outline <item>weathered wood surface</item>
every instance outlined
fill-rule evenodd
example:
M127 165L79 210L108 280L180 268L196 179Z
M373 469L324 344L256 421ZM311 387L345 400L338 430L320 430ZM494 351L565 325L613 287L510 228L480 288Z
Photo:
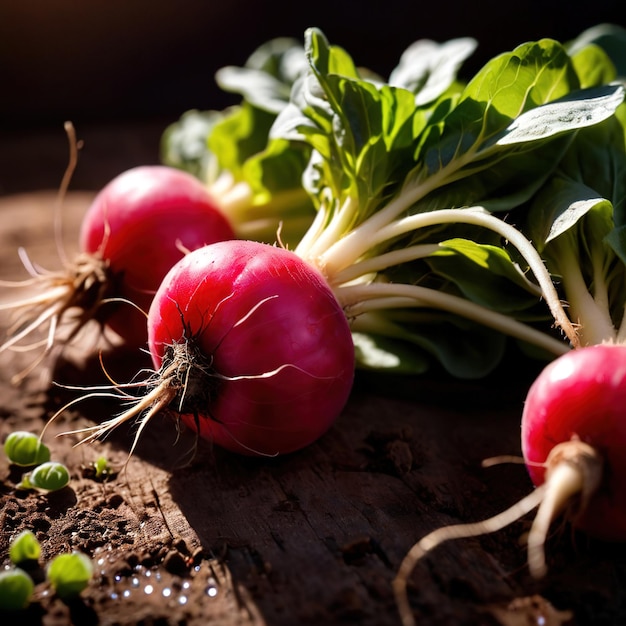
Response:
M127 457L133 432L127 428L92 446L71 447L77 437L54 438L64 430L91 425L122 410L121 402L96 398L76 405L51 426L47 438L55 459L66 462L72 471L71 487L57 494L37 495L14 490L20 475L1 458L0 562L6 563L8 542L17 531L32 527L41 539L46 560L61 550L81 549L95 555L97 575L79 603L67 605L46 595L27 614L35 623L150 624L360 624L364 626L399 624L391 587L399 563L413 542L440 525L482 519L503 509L532 488L522 466L512 464L481 469L481 460L494 455L519 453L519 422L523 395L501 374L497 386L441 380L396 381L359 376L351 399L336 425L317 443L297 454L275 459L241 458L202 443L191 457L194 440L187 432L177 438L175 423L157 417L147 429L125 472L106 484L92 481L83 468L101 455L121 465ZM528 526L527 520L486 538L445 543L418 565L411 580L410 597L419 624L551 624L626 623L624 584L626 557L622 546L604 546L585 541L564 528L556 529L549 545L550 576L544 581L532 581L527 574L521 537ZM53 192L4 197L0 202L0 279L25 277L15 250L25 247L33 261L50 270L61 267L52 231ZM48 417L79 392L48 384L45 378L32 377L17 389L8 380L30 356L8 352L0 355L1 437L16 429L40 430ZM51 375L57 384L85 386L106 383L97 355L83 353L89 342L80 342L80 347L70 350ZM63 224L68 256L72 254L80 217L92 194L74 192L63 203ZM111 375L122 382L147 363L138 352L104 353L103 360ZM2 299L11 298L11 289L2 288ZM144 588L161 576L149 595ZM215 585L216 594L206 593L208 584Z

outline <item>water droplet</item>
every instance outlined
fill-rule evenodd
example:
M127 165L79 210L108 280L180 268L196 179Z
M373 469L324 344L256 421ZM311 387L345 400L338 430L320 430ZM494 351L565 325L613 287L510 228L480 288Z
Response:
M152 594L154 590L154 589L153 585L149 584L144 587L144 593L148 595Z
M136 588L139 587L140 583L139 578L135 576L131 579L131 586Z
M122 576L120 574L116 574L114 577L114 581L116 582L120 582L122 580Z
M160 582L162 578L162 576L160 572L158 570L154 575L155 580Z
M105 564L105 559L103 558L99 558L96 563L97 563L97 565L101 566Z
M196 573L200 571L201 567L200 565L196 565L195 567L194 565L194 570Z
M116 592L112 592L110 595L110 598L113 600L117 600L119 596L118 595Z
M152 571L148 569L144 572L144 576L147 577L151 577L152 573Z
M180 597L179 595L178 602L179 604L184 605L186 604L188 600L187 596L183 595L181 595Z
M537 622L538 626L545 626L546 622L546 620L544 616L540 616L537 618Z
M129 589L125 590L124 590L122 594L124 598L126 598L130 597L131 593L131 590L127 590Z
M190 581L187 581L187 580L182 583L182 588L185 589L189 589L191 585Z
M162 591L162 595L165 597L170 597L172 593L172 589L169 587L164 587Z
M217 596L218 592L218 591L217 587L213 585L210 585L206 587L205 592L209 597L213 597Z

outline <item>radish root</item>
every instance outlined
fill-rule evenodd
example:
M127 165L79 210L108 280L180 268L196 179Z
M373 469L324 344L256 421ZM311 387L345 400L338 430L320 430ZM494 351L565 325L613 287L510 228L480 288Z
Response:
M598 488L602 478L602 459L594 448L574 437L572 440L559 444L553 448L547 458L546 481L544 485L546 489L528 536L528 565L531 575L536 578L542 578L547 572L544 547L549 527L553 520L571 503L576 502L579 510L586 508L589 499ZM576 496L580 496L577 501L573 500Z
M409 578L418 561L442 543L448 540L475 537L496 532L517 521L534 509L539 507L527 539L527 560L530 573L535 578L542 578L547 572L544 547L550 525L554 520L568 505L575 503L580 510L586 506L589 499L598 488L602 477L602 460L597 451L574 436L570 441L559 444L552 449L546 461L546 481L525 497L504 511L486 520L472 523L449 525L435 530L424 537L410 549L402 561L397 574L392 584L397 606L403 626L415 626L415 620L408 600L407 587ZM497 457L498 461L511 459L515 457Z
M7 330L8 338L0 347L0 351L33 349L43 345L43 351L32 364L12 377L12 384L19 384L52 350L58 342L57 331L67 321L68 331L62 342L69 343L86 324L90 320L96 318L98 308L105 302L110 282L108 266L105 261L89 255L79 255L73 264L64 271L54 272L43 272L39 270L30 280L11 282L3 281L0 286L26 288L42 286L35 294L16 301L0 304L0 311L11 311L16 319ZM38 331L47 327L45 339L26 346L20 343Z
M0 281L0 287L9 288L36 289L35 295L29 295L16 301L0 304L0 310L14 313L14 321L7 330L8 337L0 346L0 353L8 350L25 351L43 346L43 350L32 363L11 378L12 384L18 385L47 357L57 343L57 331L65 321L75 313L63 343L67 343L72 340L105 300L107 287L110 280L108 264L99 258L83 254L78 256L73 262L69 262L63 246L61 227L61 209L78 161L78 153L83 144L77 140L73 124L68 121L64 125L69 144L69 160L58 190L55 208L54 227L56 247L64 269L56 272L47 271L32 263L24 249L20 248L18 252L23 265L32 278L21 281ZM46 328L45 338L28 345L20 343L37 331Z

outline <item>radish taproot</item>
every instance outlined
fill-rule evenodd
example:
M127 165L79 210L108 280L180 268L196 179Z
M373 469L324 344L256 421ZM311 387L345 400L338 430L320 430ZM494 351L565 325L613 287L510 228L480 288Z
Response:
M76 432L91 432L83 441L95 440L122 423L142 414L135 442L150 418L159 411L169 412L203 437L224 448L244 454L270 456L292 452L312 443L328 429L344 407L350 392L354 375L354 347L347 319L328 285L320 273L289 250L257 242L233 240L212 244L191 252L172 267L155 296L148 314L149 347L157 373L146 384L150 389L128 411L102 424Z
M601 540L626 542L626 345L605 343L575 349L559 357L547 365L532 384L526 396L521 423L522 459L536 488L527 496L496 516L483 521L441 527L421 539L404 557L393 585L403 626L413 626L415 622L407 597L407 581L417 562L445 540L479 536L500 530L538 507L527 540L529 572L537 579L547 574L544 546L550 526L562 513L573 527Z
M6 287L22 287L28 291L24 298L0 305L0 310L15 311L19 319L8 329L8 337L0 347L0 351L25 348L24 343L41 329L47 328L43 351L29 369L15 376L16 383L48 354L58 341L58 332L64 322L69 327L64 342L70 341L87 322L94 320L111 328L126 342L136 346L145 345L147 337L145 317L154 293L170 267L188 251L216 241L234 238L233 230L202 183L189 174L166 166L140 166L124 172L109 182L96 196L84 216L81 228L78 255L72 260L66 259L63 250L59 249L65 267L58 271L42 271L27 259L24 252L20 251L31 278L23 281L0 283Z

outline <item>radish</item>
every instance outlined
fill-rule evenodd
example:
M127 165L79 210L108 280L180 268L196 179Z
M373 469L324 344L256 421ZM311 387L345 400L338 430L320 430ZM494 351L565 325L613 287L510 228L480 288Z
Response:
M192 250L210 243L234 238L234 232L212 197L198 180L185 172L165 166L139 166L123 173L111 181L97 196L84 217L80 233L80 248L91 259L97 259L96 264L106 264L106 271L115 283L115 296L129 301L147 313L157 287L174 263L183 256L185 250ZM141 316L130 316L127 309L119 306L114 314L107 317L106 324L127 340L144 345L145 339L145 318ZM138 322L129 328L130 319Z
M405 556L393 584L403 625L408 626L415 624L406 593L407 580L417 561L441 543L450 539L477 536L497 531L538 507L527 541L529 571L537 579L547 573L544 546L549 528L557 516L564 513L574 527L602 540L613 541L626 541L626 426L625 418L626 396L626 345L606 343L578 348L557 358L545 367L528 390L521 421L521 436L523 460L536 489L505 511L487 520L439 528L420 540ZM501 459L484 462L489 465Z
M347 401L354 376L354 347L347 319L328 285L319 272L290 251L259 242L233 240L215 243L192 252L175 264L156 293L148 314L149 347L157 373L148 383L150 390L123 415L95 427L74 432L92 432L83 442L96 438L144 411L135 442L149 419L161 409L177 417L200 435L224 448L243 454L272 456L292 452L312 443L330 427Z
M550 363L533 383L527 395L522 418L522 451L531 479L535 485L545 485L545 496L535 522L540 531L529 536L529 564L533 572L540 575L546 570L540 549L547 525L557 511L579 494L581 506L572 519L574 526L605 541L626 541L626 345L605 343L575 350Z
M147 384L148 392L122 415L85 431L91 441L125 421L141 414L138 435L153 414L163 409L179 415L205 437L240 451L273 454L296 449L313 440L313 434L283 446L277 434L269 443L249 433L260 427L269 438L277 424L320 434L337 415L348 394L347 354L354 365L353 338L366 333L406 343L405 352L424 347L437 356L448 350L446 367L476 377L473 362L485 346L468 354L445 335L448 327L489 326L498 338L504 333L556 357L578 342L576 325L567 315L544 261L529 240L513 225L493 214L494 208L508 211L527 201L556 166L575 132L608 119L625 99L622 85L602 85L582 91L572 62L560 45L550 40L527 44L490 62L463 88L451 83L448 69L439 77L444 48L430 45L432 56L408 89L363 76L343 49L330 45L318 29L308 29L304 38L308 69L294 83L289 104L279 111L268 137L284 146L297 142L311 155L301 181L317 208L314 220L292 252L253 246L260 259L252 263L245 243L214 244L181 260L183 269L200 257L211 259L197 264L202 271L173 270L165 279L149 312L148 327L156 374ZM323 290L329 322L344 339L324 341L324 370L302 361L301 350L317 356L308 332L321 332L318 313L313 314L314 328L303 327L307 341L294 343L283 324L303 325L305 305L298 305L299 319L291 320L291 299L282 296L282 280L296 279L280 260L272 271L261 262L288 253L300 281L297 298L308 298L303 276L314 275L313 292ZM477 242L470 252L487 284L479 284L477 302L466 296L463 288L475 289L459 276L439 275L430 267L441 254L466 258L468 245L477 232L487 240L484 246ZM522 304L513 313L500 307L502 282L517 293ZM557 327L567 336L568 342L536 324L549 318L546 303ZM251 328L264 319L262 351ZM239 364L219 360L232 343ZM424 320L431 317L439 327L433 341ZM415 93L429 76L432 80L428 95ZM244 388L255 390L243 411ZM309 429L310 412L316 413L317 429ZM338 399L326 389L336 383ZM472 47L461 41L462 57ZM305 392L291 378L303 379ZM267 282L263 290L255 284L258 279ZM540 75L543 88L534 90ZM199 383L208 376L211 386Z
M171 266L189 250L217 241L234 238L233 230L202 183L190 174L165 166L140 166L122 173L106 185L96 196L83 219L79 243L80 253L70 262L59 249L65 267L59 271L44 271L33 265L21 249L21 256L32 278L19 282L2 282L2 286L18 286L38 293L0 306L0 310L13 310L20 314L0 350L29 348L23 342L47 325L47 336L44 341L44 350L29 368L14 377L14 382L18 382L48 354L58 340L57 333L63 322L67 322L69 330L64 341L70 341L88 321L95 320L115 331L128 345L145 345L147 337L145 317L153 296L161 281Z

